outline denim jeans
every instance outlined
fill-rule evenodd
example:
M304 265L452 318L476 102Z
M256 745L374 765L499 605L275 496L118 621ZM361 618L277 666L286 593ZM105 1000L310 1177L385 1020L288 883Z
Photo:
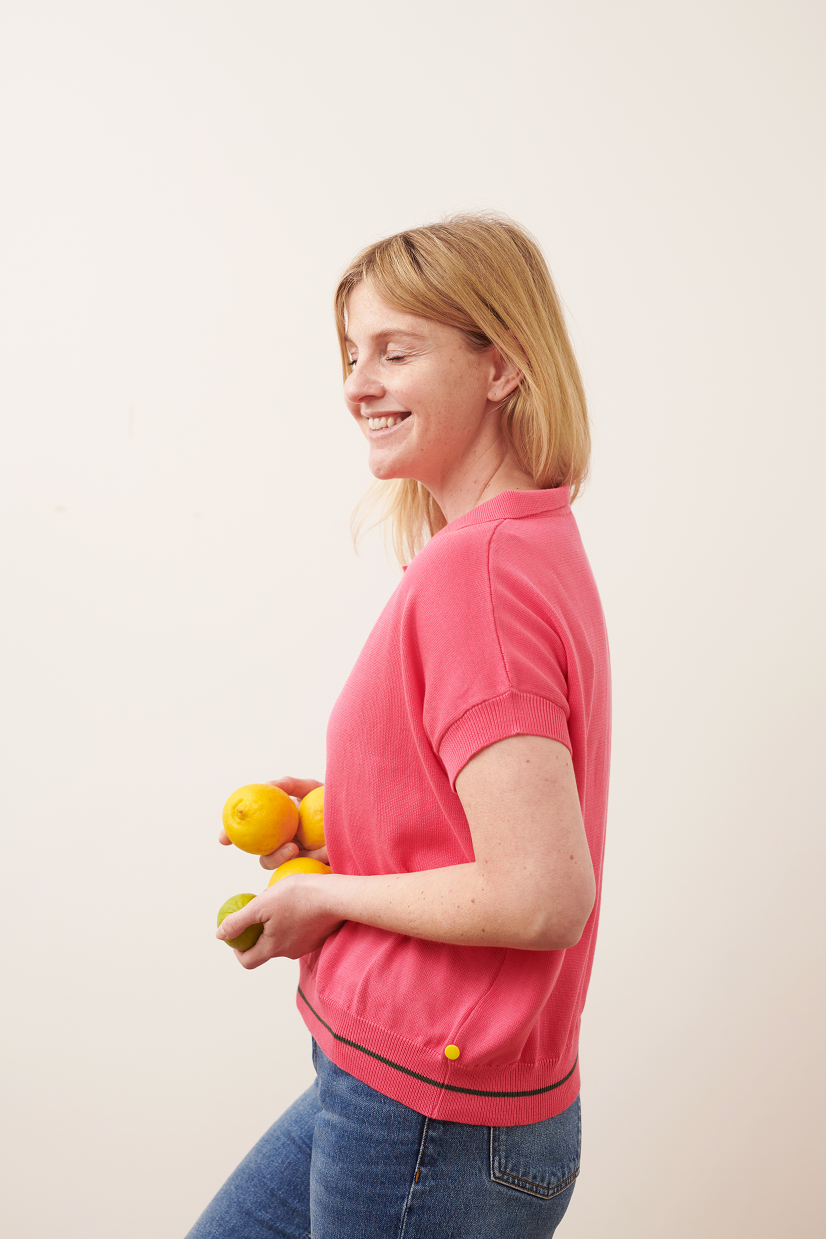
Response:
M429 1119L367 1086L332 1063L314 1043L317 1080L278 1120L238 1166L189 1233L188 1239L538 1239L552 1236L567 1209L579 1169L581 1124L579 1098L557 1117L530 1125L495 1128Z

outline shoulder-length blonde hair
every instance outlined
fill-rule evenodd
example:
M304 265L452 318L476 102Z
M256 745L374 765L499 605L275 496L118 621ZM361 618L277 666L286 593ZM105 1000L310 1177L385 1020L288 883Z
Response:
M574 498L588 472L590 436L583 384L552 278L537 241L508 217L486 213L456 215L441 222L398 233L361 250L343 274L335 292L335 313L345 379L351 373L346 340L347 300L355 285L368 279L384 300L402 310L460 329L473 349L483 350L493 345L523 371L520 383L500 405L500 428L508 449L539 490L569 484ZM408 562L432 535L445 526L447 520L428 489L413 479L399 479L374 483L352 517L356 537L369 509L380 506L378 522L390 521L393 546L400 563Z

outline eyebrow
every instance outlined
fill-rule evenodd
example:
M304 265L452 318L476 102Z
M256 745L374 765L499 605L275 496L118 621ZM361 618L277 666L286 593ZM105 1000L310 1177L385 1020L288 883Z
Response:
M420 341L425 338L424 334L401 329L391 328L386 328L374 333L371 338L376 339L408 339L414 341ZM349 336L345 334L344 339L345 343L355 345L355 343Z

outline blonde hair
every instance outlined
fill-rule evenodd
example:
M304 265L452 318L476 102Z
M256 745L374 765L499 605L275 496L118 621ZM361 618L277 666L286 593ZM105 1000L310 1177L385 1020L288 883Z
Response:
M500 427L507 449L540 490L569 484L574 498L588 473L590 436L583 384L557 294L539 245L528 232L503 215L486 213L457 215L436 223L396 234L362 249L343 274L335 292L335 314L345 380L351 372L346 337L347 299L356 285L368 279L379 294L397 308L462 330L471 348L482 350L492 345L522 371L520 383L500 405ZM445 516L428 490L413 478L375 482L352 516L355 539L369 512L378 505L382 511L375 523L390 521L393 547L400 563L408 562L431 536L446 525Z

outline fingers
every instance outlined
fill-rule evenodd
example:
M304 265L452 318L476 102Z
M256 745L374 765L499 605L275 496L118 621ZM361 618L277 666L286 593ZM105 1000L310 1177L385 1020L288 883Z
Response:
M315 780L303 779L295 778L291 776L286 776L278 780L270 780L270 785L278 787L289 795L303 799L309 792L322 785L319 781Z
M216 937L222 941L231 940L243 932L249 925L262 922L262 913L257 897L242 908L226 917L216 931Z
M287 842L270 854L260 856L259 862L262 867L267 870L272 870L277 868L285 862L298 856L300 851L298 844L293 840Z
M237 937L251 924L266 923L268 902L263 905L259 896L237 912L227 917L217 929L216 936L220 941L227 941ZM303 851L295 840L290 840L271 853L259 858L261 866L266 870L273 870L297 856L307 856L328 863L326 847L312 851ZM286 776L280 779L270 781L270 785L279 788L289 796L300 799L323 784L319 781ZM247 951L235 951L238 960L246 968L254 968L265 962L274 953L267 945L262 934L257 943ZM231 846L231 841L222 827L218 836L219 843L224 846ZM262 895L270 896L273 891L267 890Z
M312 859L318 860L326 864L330 864L326 845L323 845L321 848L310 851L305 851L300 854Z
M267 949L263 934L254 946L245 951L241 951L235 950L234 953L238 961L245 969L250 970L259 967L275 956Z
M245 969L250 970L258 967L274 957L274 953L265 933L260 936L255 944L246 951L233 950L236 958Z
M314 850L304 850L293 840L283 845L273 853L260 857L259 862L265 870L274 870L287 861L299 857L319 860L326 864L330 863L328 857L326 845Z
M255 954L257 948L255 946L246 951L233 950L235 955L241 965L248 970L252 969L268 961L269 955L259 959ZM248 956L253 957L248 959Z

